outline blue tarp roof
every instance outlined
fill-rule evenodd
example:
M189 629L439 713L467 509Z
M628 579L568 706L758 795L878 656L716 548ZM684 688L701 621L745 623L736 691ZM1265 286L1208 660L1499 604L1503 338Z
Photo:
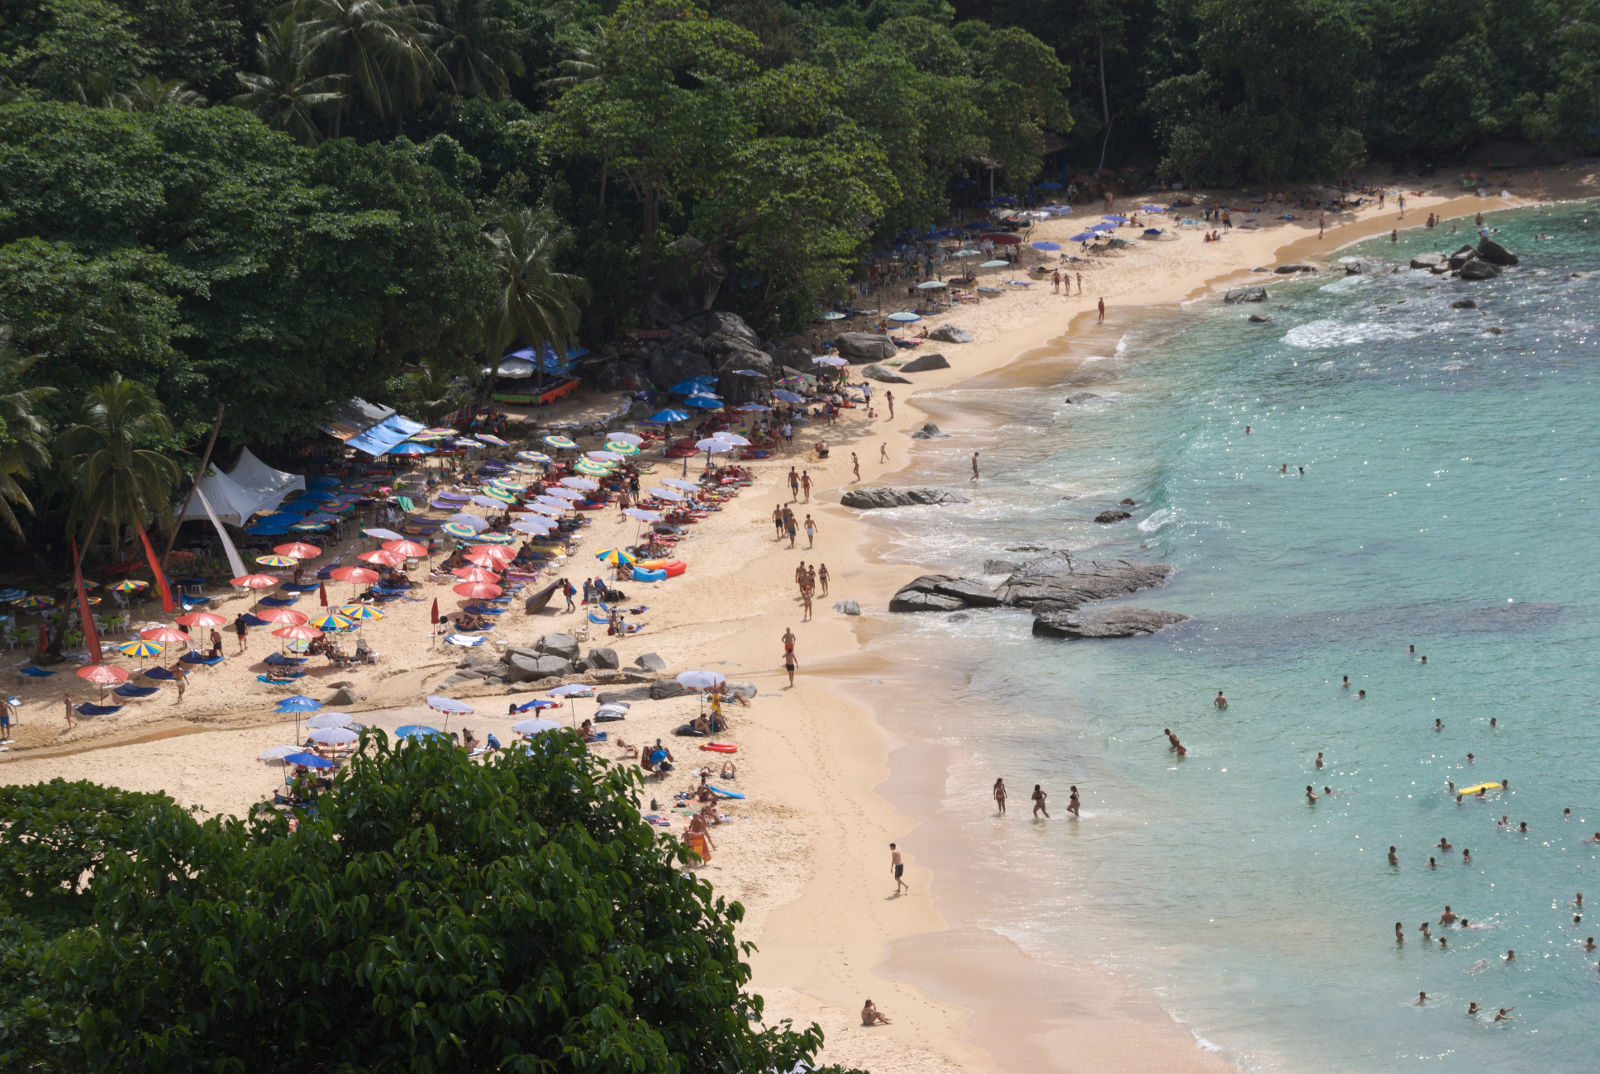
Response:
M383 454L417 433L425 430L427 426L397 414L383 420L378 424L348 439L347 445L375 457Z

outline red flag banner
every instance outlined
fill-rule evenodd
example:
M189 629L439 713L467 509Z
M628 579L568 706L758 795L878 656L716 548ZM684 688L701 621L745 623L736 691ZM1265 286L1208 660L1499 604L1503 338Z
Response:
M319 582L319 601L321 607L329 607L329 601L325 586L325 582Z
M161 598L163 611L169 613L174 610L175 606L169 582L154 551L150 541L142 525L137 525L137 530L147 557L156 588Z
M431 611L431 623L436 624L439 622L440 616L438 601L436 597L433 601Z
M79 562L78 552L75 537L71 542L74 565L74 583L80 611L82 630L92 664L102 664L103 655L96 627L88 600Z

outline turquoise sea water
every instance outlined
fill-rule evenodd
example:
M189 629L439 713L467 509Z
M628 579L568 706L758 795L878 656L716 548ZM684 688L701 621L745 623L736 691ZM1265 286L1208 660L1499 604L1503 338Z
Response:
M1082 555L1155 557L1180 568L1170 585L1131 602L1187 613L1193 621L1151 639L1065 643L1030 638L1026 613L896 617L881 645L952 672L963 686L890 724L958 746L939 823L962 845L967 875L987 891L976 921L1011 936L1041 958L1090 959L1150 987L1191 1030L1252 1070L1425 1071L1465 1060L1503 1070L1594 1071L1600 954L1581 951L1583 937L1600 934L1600 906L1572 926L1574 893L1600 904L1600 847L1583 841L1600 828L1600 704L1595 700L1600 584L1591 559L1600 513L1600 203L1493 215L1490 220L1525 263L1495 281L1470 285L1419 272L1321 278L1276 286L1264 308L1206 302L1132 326L1114 350L1043 386L959 391L936 418L953 437L921 452L914 477L963 486L970 450L983 448L985 480L970 506L882 512L887 541L903 556L972 571L1017 545L1069 546ZM1466 241L1439 228L1346 251L1396 262ZM1416 931L1448 905L1485 929L1445 929L1448 951ZM1505 778L1513 792L1459 805L1445 789ZM1516 1009L1516 1021L1498 1028L1464 1016L1469 1001ZM1087 520L1125 495L1138 501L1132 521L1105 528ZM1050 791L1054 820L1030 821L1026 795L1036 781ZM1011 817L998 821L987 802L997 774L1011 788ZM1070 782L1083 791L1083 820L1065 816ZM1181 762L1166 747L1167 726L1190 748ZM1102 396L1082 406L1062 401L1073 390ZM1336 792L1309 806L1305 785ZM1256 310L1275 316L1265 327L1244 322ZM1232 701L1226 713L1211 707L1218 688Z

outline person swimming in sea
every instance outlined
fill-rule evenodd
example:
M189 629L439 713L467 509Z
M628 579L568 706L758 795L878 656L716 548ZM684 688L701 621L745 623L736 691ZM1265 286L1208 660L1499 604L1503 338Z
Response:
M1309 803L1313 804L1318 800L1318 796L1314 792L1312 785L1307 785L1305 789L1305 796Z
M1395 866L1399 864L1396 847L1392 844L1389 848L1387 857L1390 865Z
M1443 925L1452 925L1458 920L1457 916L1453 911L1451 906L1447 904L1438 922Z
M1449 843L1447 839L1442 836L1436 847L1440 850L1446 852L1453 850L1453 845Z
M1228 702L1222 690L1219 690L1213 702L1214 707L1219 710L1226 710L1228 707Z

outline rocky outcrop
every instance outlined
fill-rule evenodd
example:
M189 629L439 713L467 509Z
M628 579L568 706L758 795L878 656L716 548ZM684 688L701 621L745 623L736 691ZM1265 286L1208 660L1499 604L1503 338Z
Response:
M1466 262L1478 256L1476 250L1470 245L1464 245L1445 258L1445 263L1451 271L1459 271Z
M930 331L928 338L936 341L961 344L970 343L974 341L973 337L966 331L952 324L943 324Z
M1455 309L1473 309L1477 308L1477 303L1471 299L1454 300L1450 304L1450 308Z
M854 364L882 361L895 357L897 350L890 336L872 333L854 332L845 332L837 336L834 341L840 356Z
M1414 255L1409 262L1409 267L1413 269L1430 269L1445 262L1445 257L1440 253Z
M1373 263L1359 259L1352 259L1343 263L1346 275L1358 275L1369 274L1377 270Z
M1079 561L1065 554L1053 554L1029 561L1010 574L997 588L980 580L937 574L923 575L901 588L890 601L890 610L900 612L933 611L956 611L964 608L1005 606L1030 608L1046 602L1056 610L1069 610L1090 602L1123 596L1163 583L1173 570L1169 565L1139 561Z
M587 663L591 668L602 669L617 669L621 666L618 656L614 649L606 647L596 647L591 649L587 655Z
M655 653L646 653L635 658L634 664L638 667L647 671L656 672L665 671L668 665L664 659Z
M843 600L834 603L833 608L837 613L849 616L859 616L861 613L859 603L853 600Z
M922 372L950 368L950 363L942 354L935 352L920 355L903 364L900 368L900 372L907 373Z
M1252 286L1231 289L1224 294L1224 302L1230 304L1263 302L1267 300L1268 296L1266 289L1260 286Z
M1285 275L1304 273L1315 273L1318 271L1316 267L1308 264L1291 264L1276 267L1274 271L1276 274Z
M912 439L917 440L942 439L948 438L948 434L942 434L937 425L930 421L925 423L916 431L910 434Z
M1520 262L1519 257L1490 238L1484 237L1477 244L1477 253L1480 258L1492 264L1503 267L1517 266Z
M1187 620L1187 616L1177 613L1146 608L1122 606L1098 610L1060 609L1053 605L1041 605L1036 608L1032 629L1033 635L1073 639L1088 638L1120 638L1152 634L1170 625Z
M1270 324L1274 322L1274 318L1270 315L1256 313L1251 315L1247 318L1248 322L1258 324Z
M1105 509L1095 516L1094 521L1100 524L1110 524L1124 521L1132 517L1131 513L1125 510L1117 509Z
M709 310L713 304L728 271L715 257L708 255L706 245L695 237L685 235L665 246L660 257L659 266L652 292L644 299L642 314L648 322L670 324Z
M506 682L535 681L546 678L565 676L573 672L573 662L554 655L530 653L526 648L507 651L503 659L505 667L498 676Z
M1074 405L1083 405L1101 398L1098 394L1091 392L1083 391L1085 392L1075 392L1066 397L1065 402Z
M843 506L866 510L922 505L933 505L970 502L970 497L952 490L928 487L893 488L883 487L866 487L848 490L840 499Z
M654 700L666 699L683 696L692 692L689 688L682 685L674 678L660 678L650 684L649 697Z
M884 383L905 384L913 383L908 379L880 364L873 362L863 367L862 374L865 378Z
M1498 276L1501 271L1500 266L1484 260L1475 258L1462 265L1459 274L1460 280L1473 281L1482 281L1492 279Z
M564 633L552 633L542 636L534 647L537 652L541 654L553 655L569 661L578 659L580 653L578 640L572 635Z

